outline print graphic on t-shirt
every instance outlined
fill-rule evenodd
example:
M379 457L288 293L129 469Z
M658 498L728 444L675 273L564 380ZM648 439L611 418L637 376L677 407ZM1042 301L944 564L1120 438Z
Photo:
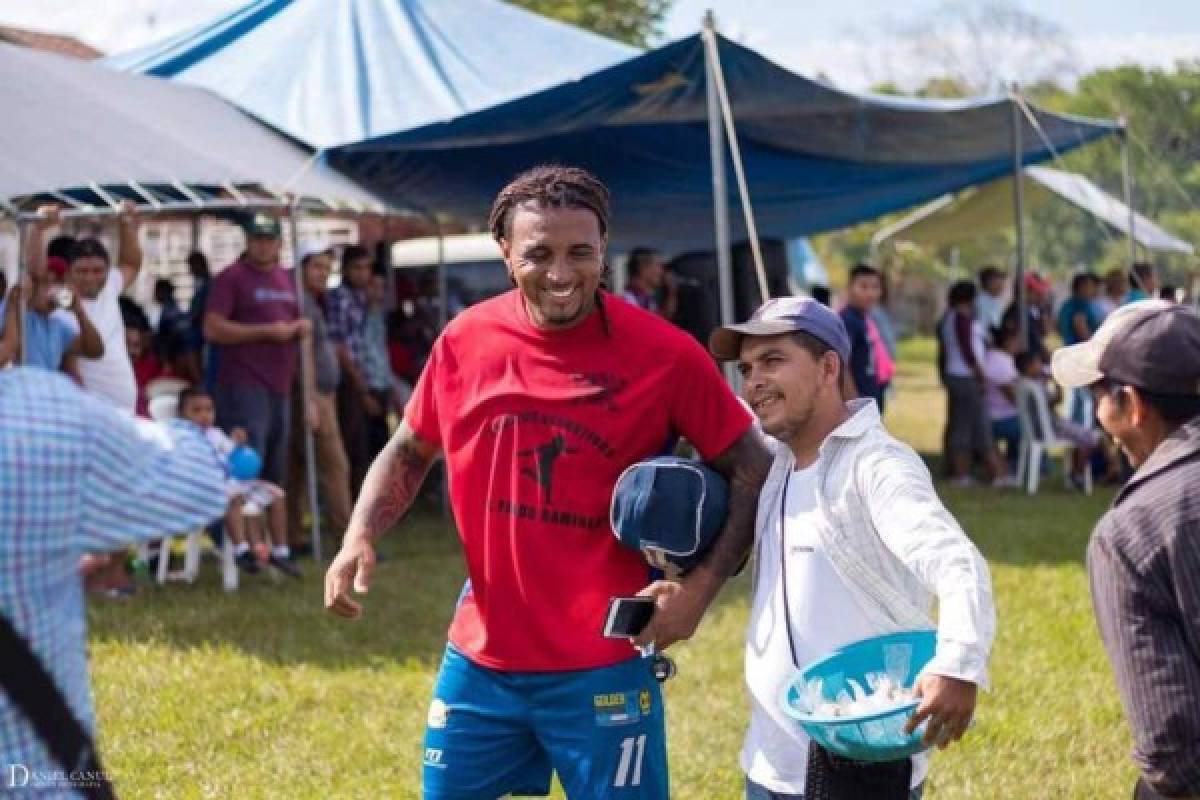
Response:
M577 450L568 446L563 435L559 433L547 442L535 448L517 452L519 457L536 457L536 467L523 467L520 472L523 476L536 480L544 491L545 500L547 505L553 505L553 475L555 464L559 458L566 454L577 454Z
M535 520L543 524L592 531L601 529L609 522L605 510L574 507L569 489L571 468L564 473L564 457L570 463L600 455L606 460L614 459L616 452L611 443L596 431L568 417L536 411L494 416L489 428L495 439L493 446L495 455L493 474L500 475L510 470L518 482L508 488L513 494L496 495L487 504L492 512L520 519Z
M295 298L293 292L263 287L256 287L253 294L255 302L260 303L293 303Z
M626 388L628 381L618 376L607 373L577 373L571 376L574 383L580 386L590 387L595 390L575 400L575 404L593 404L605 406L609 411L616 412L621 409L616 402L616 395Z

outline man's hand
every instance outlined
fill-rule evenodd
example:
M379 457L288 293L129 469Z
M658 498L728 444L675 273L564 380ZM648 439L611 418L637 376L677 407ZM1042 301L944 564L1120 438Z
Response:
M265 324L265 337L268 341L280 344L285 344L292 341L296 337L294 325L294 321L279 321Z
M61 222L60 206L53 204L47 204L38 207L36 210L36 218L32 224L37 227L43 230L52 227L58 226Z
M312 322L306 318L302 318L293 321L291 324L292 328L292 337L298 340L303 340L308 338L312 332Z
M349 619L358 619L364 610L361 604L351 599L348 594L351 586L357 594L367 594L376 559L374 548L370 541L365 537L358 536L354 537L347 536L341 549L328 569L325 579L325 606L327 610L336 615Z
M974 683L940 675L927 674L920 677L915 688L915 694L922 701L905 727L906 734L914 731L924 720L928 719L928 726L922 742L928 746L937 745L941 750L962 738L971 720L976 705L977 687Z
M711 598L684 578L683 582L663 580L656 581L639 592L638 596L654 597L656 608L650 621L640 635L634 639L634 644L640 648L653 644L658 651L664 650L677 642L690 639L696 630Z
M231 429L229 435L231 440L237 445L244 445L248 440L248 436L247 432L244 428L239 426Z

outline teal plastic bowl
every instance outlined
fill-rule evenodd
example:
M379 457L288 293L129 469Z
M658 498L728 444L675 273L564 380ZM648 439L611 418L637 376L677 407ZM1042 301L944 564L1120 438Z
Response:
M867 673L880 672L898 675L903 672L905 686L912 686L921 670L933 657L936 647L936 633L930 629L885 635L850 644L800 670L784 691L781 700L783 711L799 724L810 737L831 752L854 760L873 762L898 760L927 749L921 741L925 728L924 723L909 735L902 730L919 704L916 700L882 712L865 715L834 717L811 714L800 708L801 688L813 679L822 678L824 698L832 702L840 691L852 692L848 680L853 679L865 688Z

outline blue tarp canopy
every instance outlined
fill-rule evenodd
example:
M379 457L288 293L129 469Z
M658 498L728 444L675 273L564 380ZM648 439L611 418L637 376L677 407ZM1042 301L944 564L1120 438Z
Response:
M577 164L595 171L614 192L614 243L683 247L712 246L713 217L704 44L699 33L546 91L452 120L336 148L325 154L332 164L385 196L451 214L466 221L483 221L496 191L521 169L547 161ZM789 72L743 46L717 37L760 235L785 238L842 227L998 177L1013 169L1013 101L1006 99L944 101L850 94ZM1039 162L1060 153L1117 131L1116 123L1057 115L1031 108L1036 127L1021 114L1024 164ZM728 183L732 208L737 202L731 171Z
M451 119L562 83L636 55L634 48L518 8L498 0L254 0L236 11L166 40L104 60L108 67L178 80L213 91L290 136L319 149Z

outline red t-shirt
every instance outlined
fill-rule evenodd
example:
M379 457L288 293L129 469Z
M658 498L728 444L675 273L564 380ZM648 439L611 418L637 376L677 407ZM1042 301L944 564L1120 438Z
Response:
M635 653L627 641L603 639L601 631L610 597L634 594L648 583L648 567L640 554L617 543L609 519L610 496L619 474L631 463L663 453L675 435L686 436L707 460L717 457L747 431L752 421L707 354L687 334L654 315L604 294L608 333L599 312L565 331L545 331L532 326L519 293L512 291L460 313L438 339L406 411L406 421L419 437L442 447L448 464L451 502L466 557L470 586L450 627L450 641L470 659L486 667L511 671L555 671L593 668L623 661Z

